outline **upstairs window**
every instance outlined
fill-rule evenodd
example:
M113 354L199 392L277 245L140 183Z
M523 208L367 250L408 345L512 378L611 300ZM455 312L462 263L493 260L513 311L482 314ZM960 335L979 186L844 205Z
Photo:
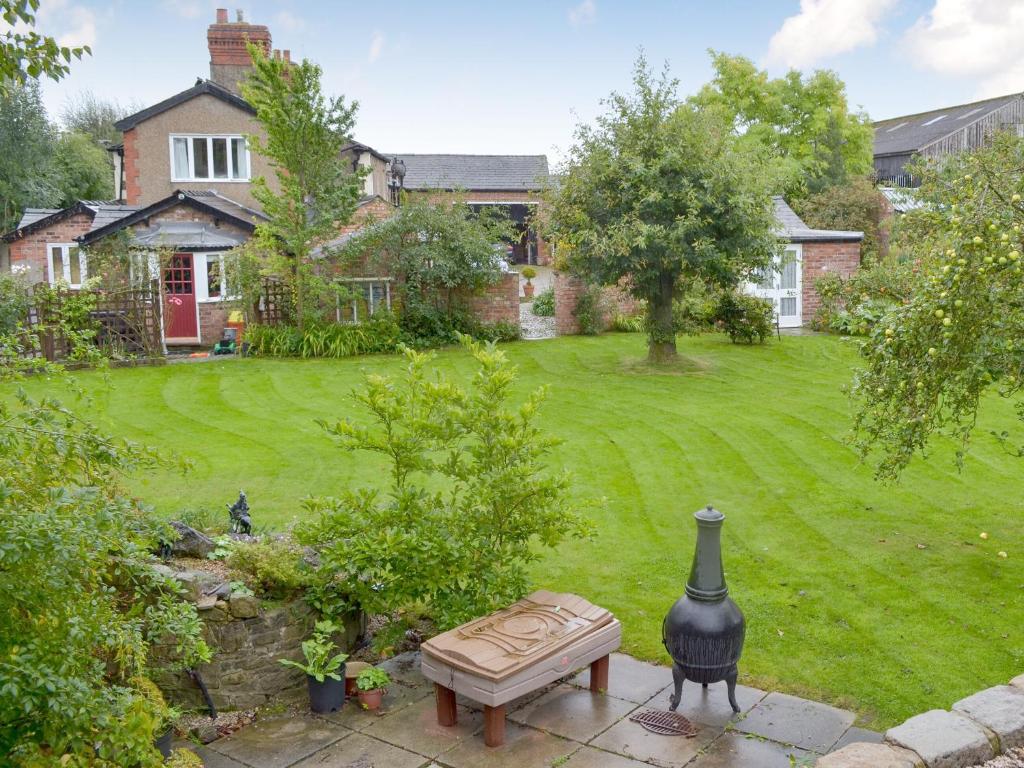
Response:
M249 157L245 138L240 136L190 136L172 135L170 139L172 181L249 181Z

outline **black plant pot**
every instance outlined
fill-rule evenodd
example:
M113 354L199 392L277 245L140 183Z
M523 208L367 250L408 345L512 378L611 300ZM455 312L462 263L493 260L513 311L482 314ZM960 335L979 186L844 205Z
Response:
M155 747L159 750L162 756L166 759L171 756L172 748L173 729L168 728L167 731L154 740Z
M311 711L323 714L339 711L345 702L345 667L343 663L337 672L341 679L337 680L326 676L323 682L317 681L315 677L307 675Z

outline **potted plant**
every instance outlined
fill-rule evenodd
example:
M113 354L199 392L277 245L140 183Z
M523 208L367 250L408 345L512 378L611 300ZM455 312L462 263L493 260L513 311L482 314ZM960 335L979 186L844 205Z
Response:
M531 281L537 274L536 269L531 266L526 266L521 271L522 277L526 279L526 283L523 287L524 295L528 300L533 298L535 288Z
M353 661L347 662L345 672L345 694L347 698L357 696L358 692L356 681L359 675L366 669L372 666L369 662Z
M376 711L380 707L382 699L386 692L386 686L391 683L391 679L387 672L377 667L371 666L361 672L356 679L356 684L358 691L358 696L361 706L368 711Z
M299 669L306 673L312 712L329 713L339 710L344 703L345 691L345 662L348 654L334 652L337 647L330 637L341 628L333 622L327 619L316 622L312 637L301 644L305 660L305 664L288 659L280 659L282 665Z

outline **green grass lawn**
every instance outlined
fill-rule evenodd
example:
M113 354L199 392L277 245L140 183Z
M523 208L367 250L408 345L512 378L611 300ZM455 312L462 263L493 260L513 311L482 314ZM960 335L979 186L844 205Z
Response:
M729 584L749 623L741 681L824 699L862 712L865 722L882 727L1024 672L1024 564L1021 465L988 439L986 430L1013 417L1009 403L989 401L963 474L956 472L950 447L941 443L927 462L916 461L898 487L881 487L844 442L849 425L849 404L843 392L857 359L851 342L829 337L788 337L762 347L735 347L718 335L679 341L689 364L672 374L653 373L642 364L644 340L635 334L512 344L505 347L521 371L521 390L550 383L552 394L541 419L546 428L565 439L556 460L572 469L580 495L606 497L606 505L595 513L597 540L568 543L534 567L537 586L575 592L614 611L624 624L624 651L667 662L660 640L661 619L683 589L695 541L692 513L709 501L725 513L724 554ZM82 411L110 431L192 457L196 466L187 478L164 471L139 480L134 489L163 513L205 506L223 511L241 487L247 491L256 522L284 526L299 514L299 498L382 481L378 460L339 451L314 421L354 413L350 394L363 371L394 372L401 366L397 357L335 361L232 360L77 375L94 398ZM440 354L439 366L460 375L473 369L465 353L457 349Z

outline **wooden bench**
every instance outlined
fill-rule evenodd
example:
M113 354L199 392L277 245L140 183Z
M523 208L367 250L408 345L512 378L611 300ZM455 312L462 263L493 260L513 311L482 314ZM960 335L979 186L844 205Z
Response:
M488 747L500 746L504 742L506 703L590 665L590 691L602 694L608 686L609 655L621 645L621 626L611 613L575 595L538 591L507 608L449 631L427 641L421 646L423 675L435 683L438 724L452 727L457 723L456 693L484 705L484 741Z

